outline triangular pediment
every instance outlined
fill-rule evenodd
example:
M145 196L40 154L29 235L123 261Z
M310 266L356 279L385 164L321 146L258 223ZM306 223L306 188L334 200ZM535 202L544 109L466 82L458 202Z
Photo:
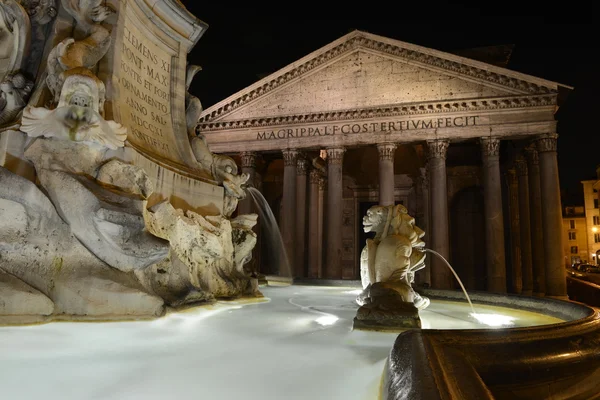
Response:
M438 51L359 31L354 31L207 109L201 114L200 123L207 123L323 113L339 110L359 110L391 105L494 98L557 93L559 84L502 68Z

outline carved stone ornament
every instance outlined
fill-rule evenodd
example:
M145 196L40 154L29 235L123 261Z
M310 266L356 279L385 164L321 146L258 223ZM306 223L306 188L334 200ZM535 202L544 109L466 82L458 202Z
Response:
M302 157L298 158L296 167L297 175L307 175L308 171L308 166L309 164L307 159Z
M356 300L360 306L354 325L360 328L384 326L391 328L419 327L418 310L426 308L429 304L429 299L422 297L412 289L415 273L425 267L425 253L419 249L425 246L422 238L426 233L415 225L415 219L409 215L407 210L403 205L372 206L362 220L365 233L374 232L376 237L368 240L361 253L360 260L363 291Z
M487 157L498 157L500 149L500 141L498 138L490 137L482 137L480 140L482 156Z
M0 84L0 126L2 126L15 121L20 111L24 108L33 88L33 82L25 78L24 74L18 73L7 76Z
M31 39L30 34L30 25L29 18L24 8L16 0L5 0L0 3L0 81L4 80L7 74L13 74L20 70L25 66L25 62L29 52L29 48Z
M244 168L250 168L255 169L256 167L256 162L257 154L254 152L242 152L240 153L241 163L241 167Z
M328 148L327 151L327 160L328 164L335 165L342 165L343 163L343 156L345 152L345 148Z
M436 158L440 158L446 160L447 150L449 146L449 141L444 139L439 139L435 140L427 140L427 159Z
M190 94L189 89L194 77L202 68L197 65L188 65L186 72L186 91L185 96L186 118L186 123L188 134L191 137L195 136L196 128L200 115L203 110L202 104L198 98Z
M538 152L534 144L533 143L527 146L526 146L524 150L529 168L539 165L539 161Z
M116 12L101 0L61 0L62 7L76 20L76 27L79 31L84 33L84 38L78 41L69 36L53 48L48 57L46 83L54 98L54 103L58 102L64 79L63 72L79 67L93 68L107 52L111 43L110 31L101 23L107 18Z
M107 121L100 115L105 99L105 88L103 83L90 71L84 68L75 68L62 75L66 76L57 108L52 110L41 107L26 107L23 113L21 130L32 137L42 136L100 145L112 149L122 148L127 137L127 129L120 124L113 121Z
M318 171L320 170L312 169L311 168L309 176L309 180L310 184L319 184L319 179L320 181L321 173Z
M385 143L381 144L378 144L377 147L379 155L379 159L382 161L386 160L390 161L394 161L394 156L397 145L392 143Z
M554 133L542 135L535 140L536 148L538 152L557 152L557 144L558 134Z
M287 150L282 150L283 157L285 166L291 166L296 167L297 161L297 159L299 155L299 151L291 149L285 149Z
M515 161L515 165L516 171L518 176L527 176L528 172L526 158L522 155L518 155Z

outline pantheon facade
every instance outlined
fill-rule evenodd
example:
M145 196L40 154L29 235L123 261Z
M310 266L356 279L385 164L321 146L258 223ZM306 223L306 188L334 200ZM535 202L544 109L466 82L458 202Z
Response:
M368 208L374 205L404 204L426 232L426 245L449 259L468 289L566 297L561 208L557 159L556 110L572 88L491 64L355 30L203 111L198 128L213 152L227 154L235 158L243 171L250 174L253 185L261 190L276 216L295 278L359 279L359 255L366 238L360 221ZM418 283L441 289L458 287L451 272L440 259L429 259L429 266L417 276ZM278 269L267 260L272 252L264 236L255 260L266 274ZM249 198L240 204L242 214L255 210Z

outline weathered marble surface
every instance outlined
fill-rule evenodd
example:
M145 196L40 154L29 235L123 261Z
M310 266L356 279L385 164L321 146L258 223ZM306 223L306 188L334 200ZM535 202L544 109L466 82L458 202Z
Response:
M363 222L365 232L375 232L375 237L367 242L361 254L361 278L363 291L356 300L360 306L355 319L355 328L394 330L410 327L421 327L417 310L426 308L429 304L429 299L420 296L412 287L415 273L425 267L425 254L422 250L425 244L421 239L425 233L415 225L415 221L403 205L373 206L368 210Z

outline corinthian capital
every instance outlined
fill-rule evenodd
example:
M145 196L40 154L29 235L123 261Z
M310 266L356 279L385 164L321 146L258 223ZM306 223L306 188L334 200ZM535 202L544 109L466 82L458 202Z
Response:
M283 157L285 166L293 166L295 167L297 163L297 159L299 154L299 151L292 149L284 149L286 150L282 150Z
M244 168L255 168L256 166L256 160L257 154L254 152L249 152L245 151L240 153L241 163L241 167Z
M298 157L296 167L297 175L307 175L308 169L308 162L305 158L301 157Z
M397 147L397 145L392 143L384 143L380 144L377 144L377 148L379 153L379 159L383 161L384 160L389 160L393 161L394 159L394 154Z
M327 151L327 160L328 164L338 165L342 165L343 161L343 156L345 152L345 148L341 147L337 147L339 148L328 148Z
M545 134L538 137L535 141L536 147L538 152L557 152L557 142L558 134L554 133L548 133L550 134Z
M500 139L493 137L482 137L480 140L482 156L487 157L495 157L499 156L500 144Z
M449 141L445 139L438 139L434 140L427 140L427 159L436 158L446 159L447 150L449 145Z

